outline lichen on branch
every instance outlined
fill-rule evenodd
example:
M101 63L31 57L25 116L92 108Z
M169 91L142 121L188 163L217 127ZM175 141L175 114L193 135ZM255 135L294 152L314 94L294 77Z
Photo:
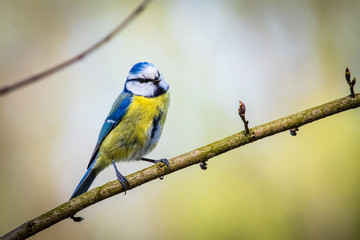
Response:
M295 128L297 128L317 120L351 109L360 107L360 94L357 94L353 97L349 96L341 98L313 108L299 112L294 114L262 125L251 128L249 134L244 131L239 132L223 139L217 141L170 159L169 158L170 169L158 164L152 166L127 176L130 184L128 191L143 184L151 181L160 177L177 171L195 164L198 164L216 156L231 150L266 137ZM23 224L17 228L3 236L0 239L25 239L53 225L62 220L72 216L81 210L105 199L125 191L118 181L113 181L91 190L86 193L63 204Z

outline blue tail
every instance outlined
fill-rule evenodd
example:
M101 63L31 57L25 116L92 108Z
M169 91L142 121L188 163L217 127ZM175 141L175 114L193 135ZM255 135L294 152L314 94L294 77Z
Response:
M69 200L70 200L86 192L89 188L97 175L95 170L92 168L93 163L88 169L87 171L76 188ZM95 162L96 161L92 162L95 163Z

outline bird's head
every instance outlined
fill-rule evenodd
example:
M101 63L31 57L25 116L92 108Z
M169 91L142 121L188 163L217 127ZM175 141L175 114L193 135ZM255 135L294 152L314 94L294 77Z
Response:
M169 86L164 79L158 70L153 64L146 62L141 62L134 65L131 69L128 75L125 85L125 91L131 92L132 94L137 95L148 97L155 97L160 95L164 93L168 90Z

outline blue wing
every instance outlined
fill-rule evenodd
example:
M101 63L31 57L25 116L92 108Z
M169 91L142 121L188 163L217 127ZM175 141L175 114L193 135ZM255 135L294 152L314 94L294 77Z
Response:
M99 149L103 141L106 137L111 131L111 130L115 128L125 115L130 104L132 100L132 94L123 91L115 101L110 112L103 125L100 131L99 137L96 145L90 160L88 167L89 168L96 158Z

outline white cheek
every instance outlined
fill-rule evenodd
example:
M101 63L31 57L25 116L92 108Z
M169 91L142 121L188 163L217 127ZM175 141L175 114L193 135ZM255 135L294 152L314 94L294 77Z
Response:
M153 96L155 92L156 88L151 82L144 83L140 83L136 81L130 81L126 83L126 88L131 92L136 95L145 96Z

